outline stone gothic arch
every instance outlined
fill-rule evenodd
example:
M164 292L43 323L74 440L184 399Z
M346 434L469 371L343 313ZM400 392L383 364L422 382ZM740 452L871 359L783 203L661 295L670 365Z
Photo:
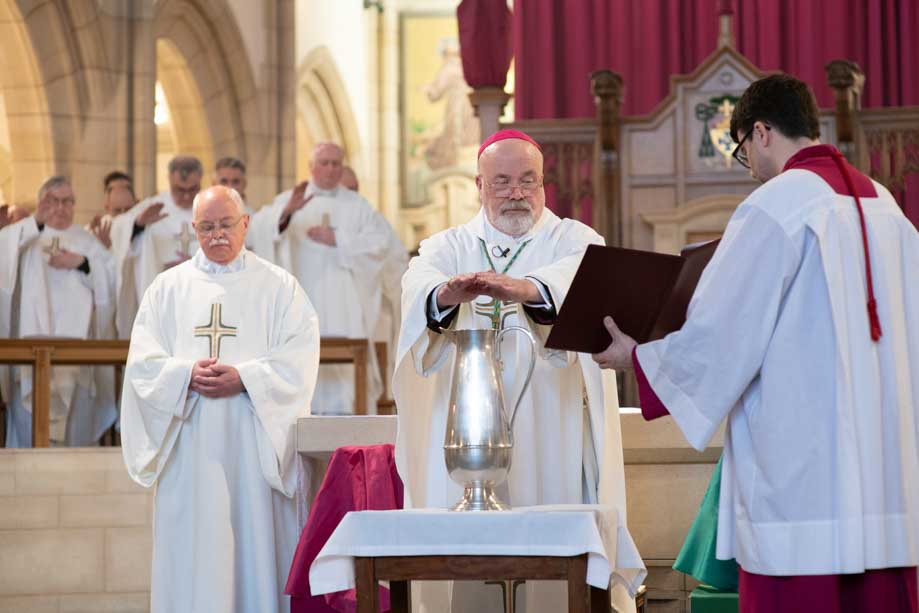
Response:
M197 154L207 166L204 170L209 173L216 158L229 155L250 161L257 153L248 135L261 132L266 118L260 117L256 105L256 88L253 74L241 35L230 8L223 0L158 0L154 10L154 36L156 40L157 72L176 121L176 145L179 152Z
M53 123L45 85L46 79L39 57L40 48L35 47L30 33L34 29L27 23L15 0L0 0L0 95L4 112L0 117L2 140L7 142L0 143L0 186L5 200L10 203L33 205L38 187L42 180L54 172L56 155L52 129Z
M331 53L327 47L320 46L313 49L305 58L298 69L297 90L297 160L298 179L308 175L308 163L312 148L317 143L327 141L336 142L344 148L346 161L359 169L363 154L355 118L345 86Z

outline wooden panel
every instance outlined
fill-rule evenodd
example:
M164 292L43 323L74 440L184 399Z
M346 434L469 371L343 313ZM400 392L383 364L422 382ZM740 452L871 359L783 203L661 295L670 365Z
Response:
M451 579L474 580L499 579L568 580L568 558L531 556L407 556L405 557L381 557L375 559L376 578L380 580L446 580Z
M41 346L34 349L33 386L33 401L32 414L33 418L32 431L32 443L35 448L50 446L50 404L51 382L51 359L52 347Z
M50 442L50 391L53 365L112 365L121 366L126 363L129 350L129 340L90 340L44 338L40 339L3 339L0 343L0 364L31 364L34 372L33 411L33 447L47 447ZM355 414L367 415L367 403L369 348L367 339L326 338L320 341L320 364L354 363L355 369Z

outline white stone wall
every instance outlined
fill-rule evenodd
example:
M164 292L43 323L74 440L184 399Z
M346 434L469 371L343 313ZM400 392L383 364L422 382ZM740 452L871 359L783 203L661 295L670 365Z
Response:
M0 450L0 612L109 613L130 613L148 611L150 566L152 550L152 490L143 489L128 478L119 447L90 449Z

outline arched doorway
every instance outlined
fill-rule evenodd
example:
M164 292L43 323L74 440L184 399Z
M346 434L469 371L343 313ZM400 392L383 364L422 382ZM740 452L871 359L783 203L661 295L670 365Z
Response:
M38 186L54 170L54 152L49 109L42 78L31 41L21 13L14 0L0 0L0 191L5 202L34 206Z
M297 102L297 179L307 178L309 158L316 143L325 142L335 142L344 149L346 162L355 168L359 175L363 168L362 150L356 122L344 84L329 49L321 45L312 50L303 61L298 71Z
M187 62L170 39L158 39L156 43L156 75L155 118L157 137L156 171L158 193L168 189L168 175L167 168L169 160L177 154L193 155L199 158L207 171L212 168L215 161L213 140L210 133L201 95Z
M249 62L243 51L245 46L229 6L221 0L158 0L155 5L154 34L156 39L157 75L173 126L170 130L158 131L158 145L162 144L164 155L156 158L166 158L165 151L174 146L175 152L197 155L205 166L208 176L216 159L228 155L241 158L252 166L259 161L248 157L256 154L249 145L245 125L253 133L258 133L264 118L260 117L254 104L257 91ZM157 183L161 183L161 173L158 168Z

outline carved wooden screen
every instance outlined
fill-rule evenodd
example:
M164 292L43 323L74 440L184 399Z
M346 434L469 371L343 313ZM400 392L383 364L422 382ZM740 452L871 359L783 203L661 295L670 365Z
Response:
M544 180L547 206L561 217L573 218L593 226L593 205L595 197L595 189L593 177L595 164L596 121L592 119L519 120L508 127L526 132L540 144L544 158Z
M913 223L919 228L919 106L898 108L878 108L859 111L859 164L862 170L887 187Z

